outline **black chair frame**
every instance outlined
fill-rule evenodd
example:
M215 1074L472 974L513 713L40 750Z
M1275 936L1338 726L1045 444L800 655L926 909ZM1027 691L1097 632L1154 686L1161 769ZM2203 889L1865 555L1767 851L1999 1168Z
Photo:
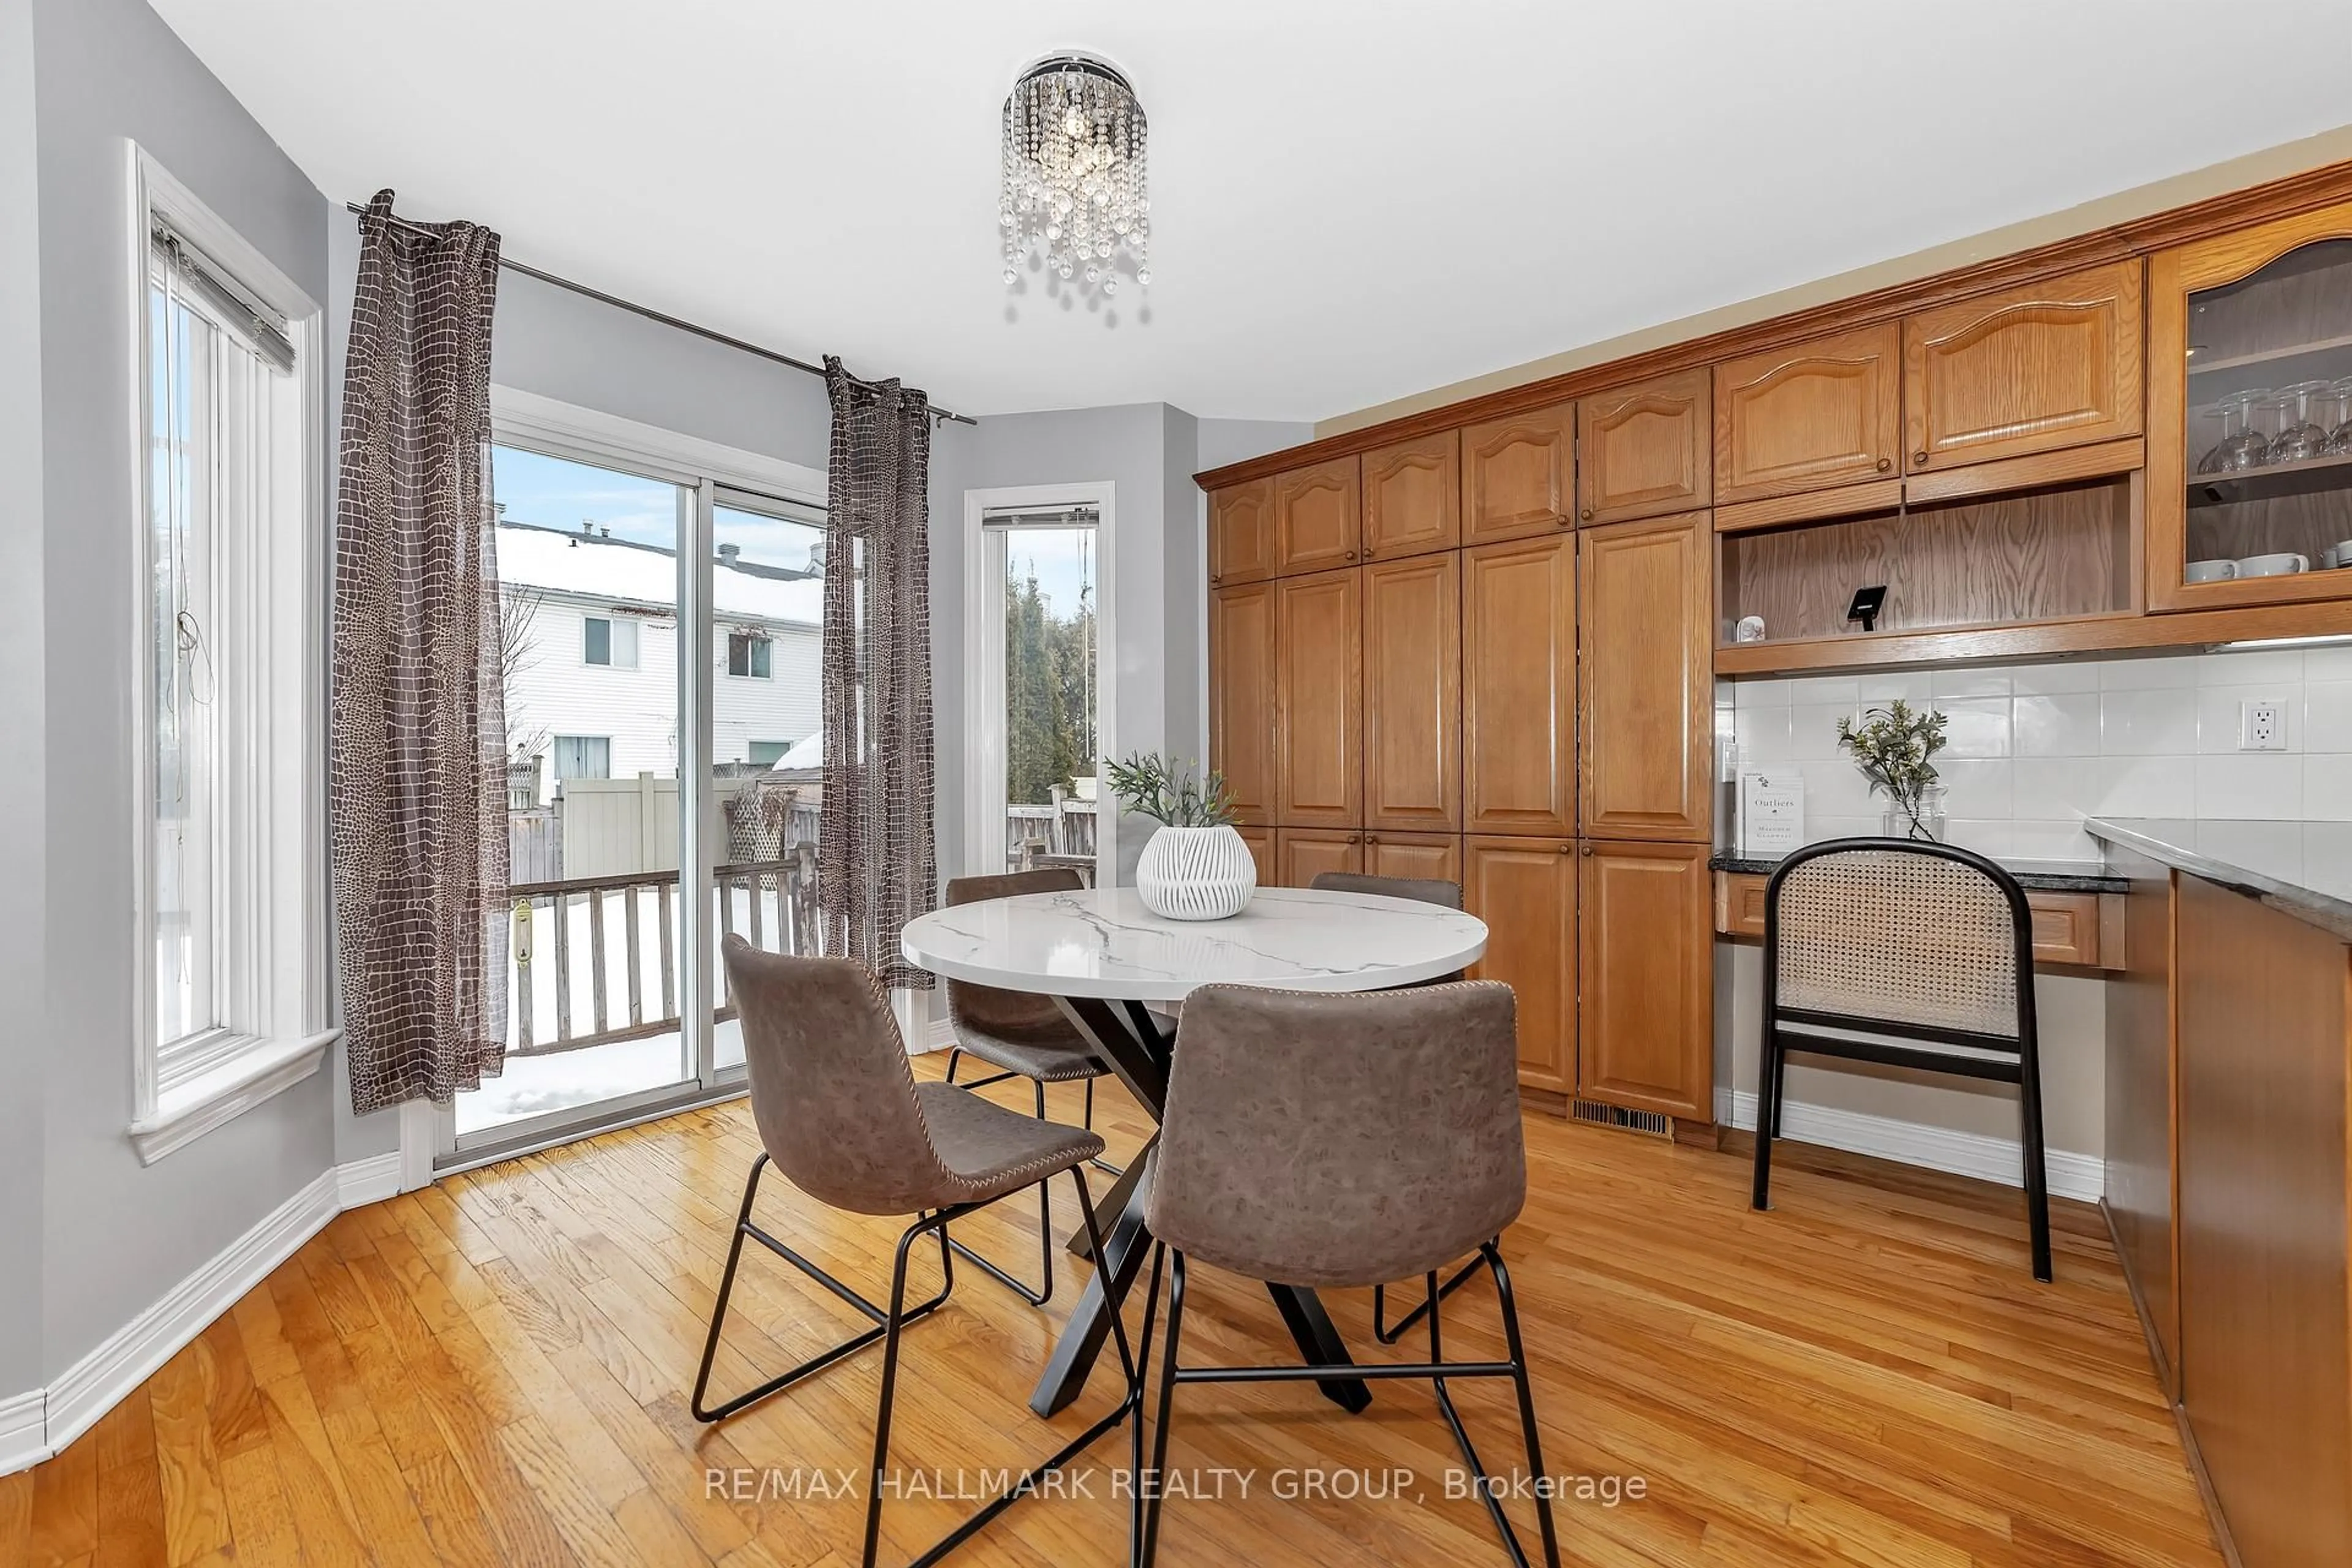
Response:
M2033 974L2032 914L2023 891L2013 874L1981 854L1939 843L1900 838L1855 837L1825 841L1804 847L1784 858L1769 876L1766 886L1762 1033L1751 1206L1769 1210L1771 1144L1780 1134L1787 1057L1796 1052L2014 1084L2019 1090L2032 1268L2035 1279L2048 1283L2053 1278ZM1863 1016L1783 1007L1779 1001L1780 900L1783 882L1791 871L1815 858L1864 851L1889 851L1949 860L1982 873L1999 889L2011 912L2016 957L2017 1034L2016 1037ZM1843 1029L1997 1053L1977 1058L1818 1033L1821 1029Z
M770 1158L764 1152L753 1160L689 1405L698 1422L719 1422L880 1340L885 1349L861 1565L875 1568L878 1542L884 1473L887 1458L902 1331L945 1303L953 1290L952 1254L966 1250L949 1237L948 1225L1013 1194L925 1212L903 1232L896 1246L888 1306L879 1306L752 1222L755 1195ZM875 1325L715 1407L704 1403L746 1237L756 1240L866 1317ZM929 1568L1079 1454L1133 1414L1139 1423L1130 1439L1135 1463L1140 1465L1142 1382L1122 1323L1114 1313L1112 1327L1128 1383L1122 1401L909 1563L908 1568ZM905 1303L909 1252L921 1237L935 1233L940 1239L942 1283L936 1294L910 1308ZM1099 1252L1100 1240L1082 1165L1068 1166L1090 1244ZM1029 1293L982 1259L971 1258L1026 1299Z
M1435 1269L1425 1277L1426 1300L1408 1321L1427 1316L1430 1356L1425 1363L1330 1365L1294 1363L1181 1368L1178 1363L1188 1263L1183 1251L1155 1242L1137 1360L1139 1366L1149 1367L1163 1261L1170 1263L1169 1305L1149 1468L1137 1466L1130 1523L1130 1563L1145 1568L1155 1561L1163 1491L1156 1479L1164 1473L1175 1386L1181 1383L1252 1383L1315 1381L1339 1372L1365 1380L1428 1379L1466 1466L1480 1479L1479 1496L1515 1568L1530 1568L1528 1559L1450 1395L1448 1377L1508 1377L1514 1381L1530 1476L1542 1479L1544 1470L1527 1359L1509 1277L1496 1240L1484 1243L1469 1268L1484 1267L1495 1279L1509 1358L1501 1362L1450 1362L1444 1359L1439 1301L1451 1287L1442 1287ZM1559 1548L1551 1499L1540 1487L1534 1499L1546 1568L1559 1568ZM1139 1376L1133 1395L1139 1401L1142 1391Z

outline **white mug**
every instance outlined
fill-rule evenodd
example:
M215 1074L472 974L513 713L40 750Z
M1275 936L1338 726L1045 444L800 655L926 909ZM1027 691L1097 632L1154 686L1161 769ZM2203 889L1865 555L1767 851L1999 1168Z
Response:
M2210 559L2187 563L2185 581L2189 584L2199 584L2233 579L2241 574L2238 562L2225 559Z
M2330 552L2333 557L2332 564L2338 567L2352 567L2352 540L2344 540L2331 547Z
M2275 552L2239 559L2236 564L2238 577L2250 578L2305 573L2310 570L2309 557L2297 553Z
M2322 551L2320 558L2320 568L2324 570L2332 570L2339 565L2339 554L2340 547L2336 545L2328 545Z
M1760 616L1749 616L1741 618L1736 625L1734 632L1735 641L1738 643L1753 643L1764 640L1766 633L1765 623Z

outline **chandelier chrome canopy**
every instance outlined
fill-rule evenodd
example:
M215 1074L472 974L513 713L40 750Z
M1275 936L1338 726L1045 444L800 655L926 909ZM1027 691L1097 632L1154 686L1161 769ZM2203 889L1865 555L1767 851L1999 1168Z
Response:
M1023 258L1034 249L1057 276L1117 294L1121 254L1132 261L1137 283L1150 285L1146 117L1122 73L1099 58L1062 52L1024 69L1003 104L1000 214L1006 285L1016 282Z

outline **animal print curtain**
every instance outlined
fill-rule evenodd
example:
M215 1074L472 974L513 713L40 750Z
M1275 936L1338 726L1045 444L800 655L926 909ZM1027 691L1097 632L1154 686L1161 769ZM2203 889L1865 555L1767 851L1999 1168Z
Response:
M822 668L824 767L818 848L821 917L825 952L858 957L892 988L929 989L932 976L905 961L899 946L902 926L937 903L937 878L933 835L933 754L928 583L928 468L931 426L927 396L892 381L867 384L848 375L836 357L825 360L832 410Z
M331 754L331 846L343 1018L353 1112L362 1114L419 1097L443 1102L501 1069L506 1037L508 852L499 590L489 479L491 331L500 238L469 222L420 226L394 218L389 189L375 195L365 215L343 389L336 531Z

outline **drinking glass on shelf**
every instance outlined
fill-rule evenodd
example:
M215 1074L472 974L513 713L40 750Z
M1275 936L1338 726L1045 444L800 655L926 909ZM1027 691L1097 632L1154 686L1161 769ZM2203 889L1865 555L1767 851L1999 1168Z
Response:
M2323 395L2333 396L2332 384L2323 380L2303 381L2280 389L2272 405L2277 412L2276 434L2271 437L2269 457L2272 463L2295 462L2321 457L2330 434L2327 428L2312 418L2316 401Z
M2194 470L2200 474L2218 473L2223 469L2223 446L2233 432L2228 406L2225 403L2213 403L2196 407L2189 412L2193 423L2190 442L2191 450L2202 448Z
M2332 457L2352 456L2352 375L2333 382L2331 389L2334 398L2334 422L2322 455Z
M2273 395L2268 389L2249 389L2222 399L2226 434L2220 448L2222 471L2242 471L2261 467L2269 460L2268 439L2253 427L2257 409Z

